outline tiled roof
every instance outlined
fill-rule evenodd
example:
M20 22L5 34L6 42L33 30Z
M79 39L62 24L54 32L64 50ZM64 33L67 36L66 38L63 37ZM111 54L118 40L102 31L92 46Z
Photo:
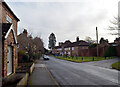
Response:
M114 43L109 43L109 45L114 46L118 46L118 43L116 43L112 42Z
M60 46L57 46L54 48L58 49L56 48L61 48L63 46L65 48L69 47L82 46L89 46L90 44L88 42L81 40L77 42L64 41L66 42L64 43Z
M72 45L73 46L89 46L90 44L88 42L81 40L77 42L73 42Z
M55 46L55 49L61 48L61 46Z
M20 21L18 17L17 19L17 17L10 8L4 0L2 3L10 12L15 18L17 21Z

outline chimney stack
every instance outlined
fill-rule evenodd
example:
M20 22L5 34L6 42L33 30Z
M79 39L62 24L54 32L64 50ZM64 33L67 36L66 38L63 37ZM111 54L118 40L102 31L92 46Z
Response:
M61 42L59 42L59 46L60 46L64 43Z
M79 36L77 36L76 41L79 42Z
M23 34L27 37L28 32L26 31L28 30L24 29Z

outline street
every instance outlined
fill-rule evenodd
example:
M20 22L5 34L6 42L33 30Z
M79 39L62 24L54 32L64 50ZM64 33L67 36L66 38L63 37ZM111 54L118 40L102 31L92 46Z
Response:
M45 63L47 67L53 76L60 85L101 85L100 87L103 85L118 85L119 81L118 83L118 73L120 73L116 70L104 68L96 66L91 65L86 63L76 63L68 61L57 59L53 57L52 58L51 56L49 61L45 61Z

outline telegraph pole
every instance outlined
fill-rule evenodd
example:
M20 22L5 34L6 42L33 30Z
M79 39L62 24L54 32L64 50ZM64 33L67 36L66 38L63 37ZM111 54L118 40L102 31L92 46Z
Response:
M98 47L98 31L96 26L96 33L97 45L97 58L99 55L99 53L98 50L99 52Z

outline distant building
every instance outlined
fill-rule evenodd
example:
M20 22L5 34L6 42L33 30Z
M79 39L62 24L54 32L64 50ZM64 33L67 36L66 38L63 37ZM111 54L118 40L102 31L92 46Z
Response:
M80 55L79 51L84 49L88 49L89 45L89 43L85 41L81 40L79 40L79 37L77 37L75 42L72 42L68 40L63 43L64 42L60 42L58 47L57 45L52 51L53 54L61 55L61 56L65 55L72 56L80 56Z
M23 33L22 33L17 36L19 45L18 51L23 50L21 51L25 51L27 50L24 50L28 48L24 48L23 43L24 45L27 40L28 34L28 33L26 29L24 29ZM26 46L27 46L27 45L26 44Z
M118 39L117 37L114 41L114 43L115 43L119 44L120 42L120 36Z
M106 41L103 37L101 38L99 43L102 44L109 43L107 38Z

